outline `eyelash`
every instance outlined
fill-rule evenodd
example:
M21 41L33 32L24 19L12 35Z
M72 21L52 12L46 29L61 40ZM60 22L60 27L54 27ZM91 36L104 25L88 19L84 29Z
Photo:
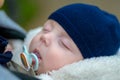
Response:
M60 41L60 44L67 49L69 49L69 47L62 41Z

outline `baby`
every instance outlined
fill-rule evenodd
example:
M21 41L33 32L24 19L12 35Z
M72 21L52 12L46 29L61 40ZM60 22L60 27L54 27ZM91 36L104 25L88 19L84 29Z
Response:
M36 54L38 56L39 60L39 65L40 65L38 70L38 74L53 70L54 69L58 69L63 66L67 64L69 64L83 59L83 55L82 57L81 53L73 41L64 30L58 23L53 20L48 20L45 24L43 30L35 36L31 42L30 47L30 52L32 52Z
M120 46L120 26L119 22L115 16L100 9L98 7L86 4L81 4L77 3L79 4L71 4L63 7L57 10L50 15L45 23L43 28L32 40L29 47L29 52L32 52L37 55L37 56L39 60L39 67L37 71L36 72L37 74L48 73L50 74L48 75L53 75L50 73L54 70L56 70L56 71L60 69L64 66L69 64L82 62L83 61L94 57L109 56L116 54ZM63 79L66 79L64 75ZM60 75L58 75L60 78L61 73ZM107 68L108 67L104 68L107 69ZM80 80L79 77L78 80ZM67 73L70 74L72 73Z

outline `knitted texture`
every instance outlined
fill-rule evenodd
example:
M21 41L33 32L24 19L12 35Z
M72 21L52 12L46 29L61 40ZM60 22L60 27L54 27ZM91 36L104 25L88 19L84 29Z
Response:
M114 15L104 11L100 9L96 6L91 5L87 4L83 4L77 3L78 4L74 3L76 4L71 4L63 7L57 10L51 14L48 18L53 20L60 24L63 28L73 40L74 42L77 46L81 52L84 58L88 58L102 56L108 56L112 55L116 53L119 47L120 43L120 25L117 19Z

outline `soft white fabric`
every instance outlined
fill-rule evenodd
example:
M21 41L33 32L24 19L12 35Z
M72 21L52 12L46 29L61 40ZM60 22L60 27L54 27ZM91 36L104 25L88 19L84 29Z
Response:
M43 80L48 80L48 78L52 78L54 80L120 80L120 56L112 56L110 57L104 57L94 58L88 59L74 63L66 66L58 70L54 71L53 71L49 73L51 75L45 74L43 74L36 77L38 77L42 79ZM46 77L42 76L44 75L48 77Z
M14 48L12 52L13 54L12 61L13 61L18 64L22 66L23 67L20 57L20 53L22 52L23 41L19 40L10 40L11 44L13 44L13 48Z

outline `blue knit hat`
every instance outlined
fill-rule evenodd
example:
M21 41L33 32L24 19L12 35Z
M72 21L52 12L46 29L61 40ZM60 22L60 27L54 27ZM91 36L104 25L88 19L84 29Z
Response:
M74 42L77 46L81 52L84 58L98 57L101 56L109 56L115 54L117 52L120 45L120 26L119 22L115 16L100 9L98 7L87 4L82 4L76 3L78 4L71 4L63 7L57 10L50 15L48 19L50 19L54 20L59 23L68 34L73 40Z

